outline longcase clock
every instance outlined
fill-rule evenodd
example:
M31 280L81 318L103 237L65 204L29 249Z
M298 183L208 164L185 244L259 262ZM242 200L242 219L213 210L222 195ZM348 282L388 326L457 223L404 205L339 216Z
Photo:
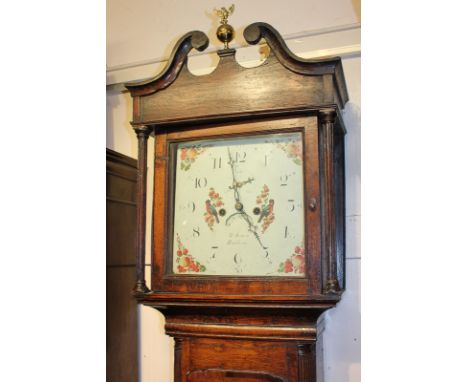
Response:
M159 76L145 81L125 84L133 98L133 125L139 141L138 168L138 222L137 279L133 293L139 302L160 310L166 318L165 332L175 339L175 382L213 381L316 381L317 320L322 313L337 304L344 289L344 126L339 112L348 100L341 59L306 60L295 56L287 47L278 32L266 23L255 23L245 28L244 37L249 44L257 44L263 39L270 49L269 57L259 66L250 69L240 66L228 44L233 36L225 19L219 36L225 47L218 51L219 63L212 73L202 76L192 75L187 68L187 56L192 49L203 51L208 45L208 38L203 32L195 31L186 34L178 41L165 68ZM149 289L144 278L147 144L149 134L155 137L153 211L151 284Z

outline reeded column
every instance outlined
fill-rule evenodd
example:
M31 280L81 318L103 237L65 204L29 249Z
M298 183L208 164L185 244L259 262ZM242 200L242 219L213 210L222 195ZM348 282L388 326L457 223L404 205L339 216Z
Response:
M314 343L303 343L297 345L298 353L298 382L317 382L316 369L315 344L315 341Z
M333 180L334 178L333 169L334 125L337 112L333 109L324 109L319 112L321 135L322 154L323 164L323 175L324 185L323 189L324 195L323 199L325 240L324 240L327 265L327 279L325 288L325 292L330 294L339 293L340 289L337 278L336 239L335 204L335 200Z
M145 276L145 257L146 235L146 201L147 179L147 141L152 129L148 126L133 126L138 139L138 158L137 181L137 193L136 197L137 207L137 235L136 268L136 283L133 289L133 294L138 294L147 293L149 290L146 285Z
M182 370L183 366L182 361L182 354L183 338L179 337L175 337L174 340L174 382L181 382L182 380Z

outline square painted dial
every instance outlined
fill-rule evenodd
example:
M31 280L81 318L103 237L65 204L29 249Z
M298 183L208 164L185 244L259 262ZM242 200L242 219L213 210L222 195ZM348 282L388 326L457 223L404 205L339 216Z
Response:
M305 277L303 145L302 132L295 132L192 141L171 144L175 165L173 212L172 269L173 274L195 274L199 275Z

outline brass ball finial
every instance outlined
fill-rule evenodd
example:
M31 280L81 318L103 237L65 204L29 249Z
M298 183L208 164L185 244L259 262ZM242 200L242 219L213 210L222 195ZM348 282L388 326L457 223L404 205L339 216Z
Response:
M227 10L224 6L220 9L215 9L217 16L220 17L220 25L217 29L216 33L217 37L220 41L224 43L224 49L229 49L229 43L233 40L234 36L234 28L228 24L228 17L233 14L234 10L234 3Z

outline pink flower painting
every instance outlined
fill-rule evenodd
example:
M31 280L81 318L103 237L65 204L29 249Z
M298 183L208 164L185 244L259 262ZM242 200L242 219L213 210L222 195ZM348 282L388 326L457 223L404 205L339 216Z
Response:
M214 189L210 187L208 197L210 198L206 200L205 205L204 219L211 231L215 223L219 223L219 215L218 211L224 204L221 196Z
M300 165L302 165L302 145L300 141L297 140L284 143L277 143L277 146L287 154L288 158L291 158L295 164Z
M180 149L180 166L181 170L188 171L199 155L206 151L207 147L193 146L191 147L184 147Z
M305 274L305 252L303 246L296 246L293 254L287 259L279 265L278 272L283 273Z
M274 200L269 197L269 187L265 184L262 189L260 193L256 198L256 202L260 207L260 215L257 223L262 223L262 233L264 233L275 219L275 216L273 211L274 205Z
M195 260L193 256L189 252L187 248L185 248L180 239L179 235L177 235L177 239L178 249L176 253L177 257L176 256L177 272L180 273L197 273L206 271L206 267Z

